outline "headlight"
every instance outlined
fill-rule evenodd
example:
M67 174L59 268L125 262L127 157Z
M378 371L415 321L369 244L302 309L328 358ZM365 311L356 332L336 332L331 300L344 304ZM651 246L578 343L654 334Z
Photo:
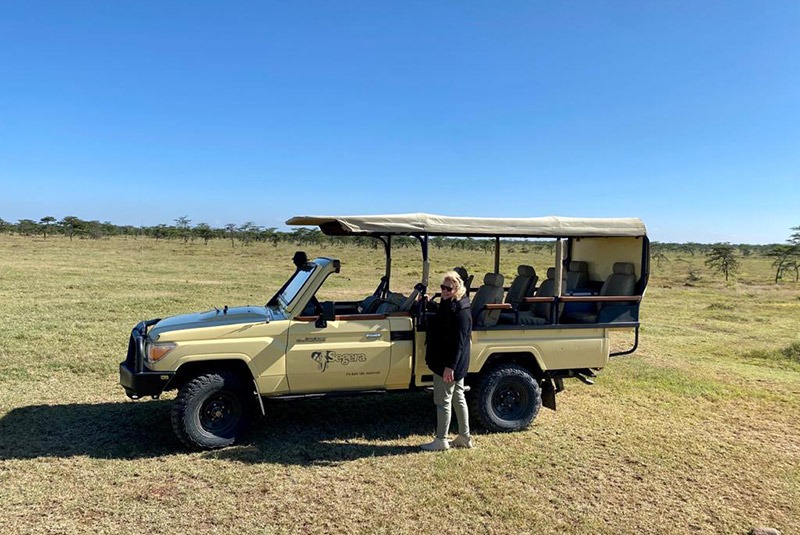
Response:
M164 342L160 343L148 343L146 349L146 358L149 363L154 363L158 361L168 354L171 351L177 347L177 344L170 342Z

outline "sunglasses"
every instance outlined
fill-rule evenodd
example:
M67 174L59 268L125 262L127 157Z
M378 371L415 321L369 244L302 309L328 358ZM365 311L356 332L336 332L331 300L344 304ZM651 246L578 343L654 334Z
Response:
M453 287L452 286L444 285L440 285L440 289L443 291L453 291Z

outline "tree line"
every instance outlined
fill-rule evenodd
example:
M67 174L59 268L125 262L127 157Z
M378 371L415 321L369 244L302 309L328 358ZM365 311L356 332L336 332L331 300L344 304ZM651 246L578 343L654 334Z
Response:
M204 222L195 224L186 216L177 217L172 223L148 226L117 225L107 221L84 220L76 216L66 216L60 219L46 215L38 220L22 219L13 224L0 218L0 233L39 236L46 240L49 236L58 235L71 239L99 239L117 236L163 240L178 240L186 243L200 241L207 245L212 240L229 240L234 248L237 244L247 246L256 243L269 243L276 247L283 242L299 246L337 244L351 244L373 248L382 247L378 241L367 237L345 237L327 236L317 229L299 227L289 231L281 231L274 227L263 227L248 221L242 224L230 223L218 229ZM776 283L787 278L800 282L800 226L797 226L784 244L761 245L721 243L713 244L652 242L650 259L658 265L668 261L667 254L705 257L705 265L724 276L726 280L737 272L740 258L755 255L772 258ZM492 252L494 240L437 237L430 238L432 247ZM554 240L503 240L506 246L524 253L534 250L554 251ZM408 237L393 237L393 246L407 247L415 245L416 239Z

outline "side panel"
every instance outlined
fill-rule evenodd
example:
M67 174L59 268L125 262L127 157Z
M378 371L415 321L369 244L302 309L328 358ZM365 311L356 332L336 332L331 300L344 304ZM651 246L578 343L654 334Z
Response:
M162 360L151 366L154 371L169 370L173 371L188 363L221 361L233 359L241 360L247 364L258 385L259 392L264 395L282 394L288 392L288 385L286 381L286 362L285 358L288 321L276 321L268 323L220 326L206 329L189 329L179 332L186 341L181 341L178 348L171 352Z
M426 353L426 332L417 331L415 334L415 341L416 357L414 373L415 375L415 385L420 386L433 385L432 379L427 381L422 381L422 376L431 376L432 372L425 363Z
M553 370L587 368L602 368L607 364L609 356L609 342L604 329L591 328L579 329L530 329L524 330L502 329L473 332L473 340L470 365L470 372L479 372L491 354L530 352L543 370Z
M389 372L386 382L386 389L405 389L409 387L411 379L414 345L414 340L413 321L411 317L390 317L390 323L392 335L391 360Z
M329 321L325 328L318 328L313 321L290 321L286 364L290 393L306 393L383 388L387 380L391 359L390 319L348 319Z

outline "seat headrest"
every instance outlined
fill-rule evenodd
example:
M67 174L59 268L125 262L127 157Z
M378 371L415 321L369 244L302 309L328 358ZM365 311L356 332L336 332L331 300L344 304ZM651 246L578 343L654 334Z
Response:
M535 269L529 265L519 265L517 272L519 276L532 277L536 275Z
M458 273L463 282L467 281L469 277L467 270L462 266L458 266L453 269L456 273Z
M555 278L556 271L554 267L551 267L547 269L547 279L554 280Z
M484 277L484 283L485 285L502 287L504 282L504 278L502 274L492 273L487 273Z
M584 272L588 272L588 263L584 261L570 261L568 269L569 271Z
M613 273L616 274L635 275L634 265L632 263L624 262L616 262L613 266Z

